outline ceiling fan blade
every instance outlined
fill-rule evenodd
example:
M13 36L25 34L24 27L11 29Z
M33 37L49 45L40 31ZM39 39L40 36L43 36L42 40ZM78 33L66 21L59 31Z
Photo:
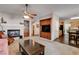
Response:
M25 11L24 14L28 14L32 16L37 16L37 14L30 13Z
M28 4L25 4L26 10L25 9L24 14L28 16L33 19L35 15L36 16L38 15L36 14L31 12L28 8L29 7Z
M33 13L25 12L28 14L35 16L37 16L37 14Z
M29 14L24 14L27 16L28 16L33 19L33 16Z
M32 14L30 15L37 16L37 14L36 14Z
M30 16L29 17L33 19L35 17Z

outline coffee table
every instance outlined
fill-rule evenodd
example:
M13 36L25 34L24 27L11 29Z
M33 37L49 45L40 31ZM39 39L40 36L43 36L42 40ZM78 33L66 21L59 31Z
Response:
M19 43L19 50L21 53L22 51L24 55L44 55L44 48L46 47L38 43L33 40L20 40Z

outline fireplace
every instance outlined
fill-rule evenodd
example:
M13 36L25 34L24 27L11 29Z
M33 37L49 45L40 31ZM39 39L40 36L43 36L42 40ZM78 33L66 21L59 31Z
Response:
M9 29L11 30L7 30L7 35L9 36L16 37L20 37L20 30L18 29L14 30L12 29L13 30Z

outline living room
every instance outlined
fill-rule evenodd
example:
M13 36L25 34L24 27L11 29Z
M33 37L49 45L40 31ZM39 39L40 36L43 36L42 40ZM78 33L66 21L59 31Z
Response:
M78 11L76 9L77 7L78 9L79 5L63 5L59 4L61 5L53 4L55 5L51 4L50 5L48 4L43 4L45 5L41 4L14 4L6 5L2 4L4 5L0 5L0 12L1 20L0 22L1 26L0 31L1 29L1 37L2 35L1 39L9 39L8 40L8 42L5 40L6 44L3 45L7 45L8 48L6 48L7 52L8 53L4 53L0 52L3 54L16 55L72 55L79 54L79 48L73 46L67 45L68 43L68 38L67 38L63 40L67 43L64 44L55 40L59 39L60 33L61 31L59 30L60 26L60 20L61 20L66 23L63 24L68 24L69 17L70 18L74 16L72 15L77 15ZM69 26L64 26L66 32L64 33L66 33L69 28L66 28ZM76 8L73 10L71 11L72 8ZM30 44L28 44L29 42ZM31 44L31 46L29 45ZM62 50L63 48L63 52ZM78 24L78 21L77 22ZM28 47L25 47L26 46Z

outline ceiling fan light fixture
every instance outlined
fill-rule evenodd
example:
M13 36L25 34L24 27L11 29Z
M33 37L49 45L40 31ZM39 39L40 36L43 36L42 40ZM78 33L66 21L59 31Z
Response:
M25 15L24 18L26 19L31 18L27 15Z
M31 18L32 19L36 16L38 15L34 13L31 13L30 8L27 7L29 7L28 4L25 4L25 9L24 14L24 18Z

